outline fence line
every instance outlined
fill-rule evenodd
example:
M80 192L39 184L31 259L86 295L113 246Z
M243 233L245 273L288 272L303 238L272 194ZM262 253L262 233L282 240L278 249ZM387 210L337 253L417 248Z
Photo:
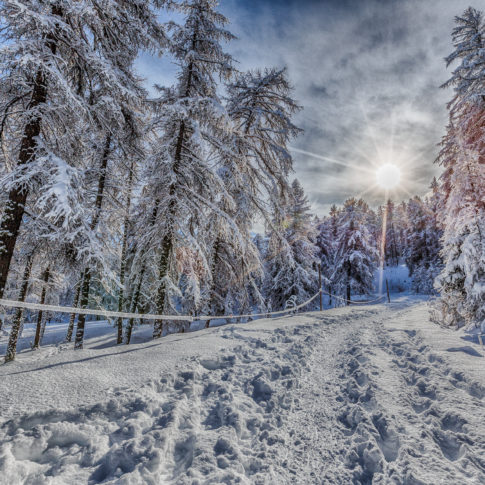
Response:
M70 313L99 316L103 316L107 318L120 318L129 319L131 318L149 320L162 320L183 321L190 322L202 320L228 319L237 318L246 318L262 316L268 316L293 312L307 305L320 295L320 290L308 300L297 306L278 311L253 314L213 316L207 315L198 316L180 315L162 315L150 314L128 313L105 310L83 309L74 307L51 305L0 299L0 306L12 308L20 308L32 310L49 312Z
M166 320L191 322L208 320L241 318L266 317L294 312L304 307L313 301L321 294L325 294L339 300L353 304L370 304L381 300L386 297L382 296L374 300L361 302L353 301L328 293L322 289L309 299L297 306L277 311L252 314L215 316L209 315L194 316L186 315L163 315L151 314L129 313L112 311L101 309L97 310L93 309L83 309L74 307L43 304L15 301L14 300L0 299L0 307L21 308L31 310L48 312L71 313L97 316L101 316L107 318L115 318L153 320Z
M374 303L386 298L384 295L381 296L376 299L368 301L364 301L358 302L360 301L354 301L350 300L334 295L331 294L323 290L321 290L322 293L327 295L333 298L352 304L361 304L359 305Z

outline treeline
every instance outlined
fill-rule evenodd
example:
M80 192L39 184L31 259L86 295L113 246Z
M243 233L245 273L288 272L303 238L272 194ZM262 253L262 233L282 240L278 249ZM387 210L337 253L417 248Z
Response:
M373 210L364 200L352 198L345 201L342 207L332 206L328 216L320 219L311 215L309 203L299 183L296 179L292 185L291 203L283 207L284 216L275 229L270 231L265 239L257 235L255 241L265 261L266 275L264 290L274 308L280 308L290 298L296 294L298 302L305 301L318 291L318 279L317 270L320 265L324 287L330 298L330 303L339 305L345 300L350 301L354 295L372 295L376 290L376 273L379 267L405 264L409 270L413 292L425 294L435 294L434 282L443 265L440 253L442 230L437 218L440 197L436 180L432 182L429 194L424 198L416 197L396 205L390 200L385 205Z
M298 182L289 183L293 162L287 144L300 132L291 119L298 110L284 68L239 72L221 44L233 40L215 0L167 2L160 0L111 0L101 6L95 1L4 1L0 6L3 42L0 57L0 298L140 313L200 315L224 315L281 309L291 299L300 303L318 291L317 268L321 265L325 286L330 294L346 299L371 292L374 271L379 264L408 264L416 292L442 293L434 317L451 325L483 321L485 304L484 209L485 46L482 13L468 8L453 33L456 50L447 61L461 63L447 84L456 90L450 106L450 123L439 159L445 170L438 182L434 181L429 196L373 210L362 200L350 199L321 220L311 215L307 198ZM156 86L158 95L150 99L132 65L141 51L173 57L179 70L174 86ZM6 361L13 359L25 315L20 308L12 314ZM83 347L85 315L71 315L66 338L79 349ZM118 343L129 342L135 321L116 320ZM158 337L178 326L162 319L154 324L153 337ZM182 22L159 23L159 13L167 8L175 10ZM266 221L266 235L256 237L250 232L257 218ZM36 316L38 345L48 316L40 312Z

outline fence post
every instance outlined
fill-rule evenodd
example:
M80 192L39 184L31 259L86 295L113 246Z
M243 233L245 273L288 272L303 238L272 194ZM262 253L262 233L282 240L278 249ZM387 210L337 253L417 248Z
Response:
M386 277L386 287L387 295L388 303L390 303L390 297L389 290L388 281Z
M318 268L319 284L320 302L320 311L323 311L323 301L322 288L322 284L321 267L321 263L319 263Z

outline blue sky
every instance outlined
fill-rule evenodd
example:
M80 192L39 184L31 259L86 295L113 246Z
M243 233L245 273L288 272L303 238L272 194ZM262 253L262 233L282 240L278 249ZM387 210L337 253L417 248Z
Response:
M424 195L433 176L441 171L433 162L439 150L438 146L447 121L446 104L453 93L438 87L449 77L443 58L451 52L451 32L454 16L462 13L469 3L457 0L221 0L220 10L232 21L228 28L239 38L225 47L239 61L238 68L242 70L268 66L286 66L295 91L294 96L303 108L296 118L296 122L305 131L292 145L300 151L294 151L295 175L302 183L317 215L325 215L331 203L341 204L347 197L361 195L373 205L381 203L385 194L375 187L374 168L385 163L395 163L403 169L403 182L390 196L397 201L407 198L412 194ZM139 72L147 79L147 84L170 84L174 78L175 68L168 58L158 60L143 55L138 64ZM321 157L300 153L309 152Z

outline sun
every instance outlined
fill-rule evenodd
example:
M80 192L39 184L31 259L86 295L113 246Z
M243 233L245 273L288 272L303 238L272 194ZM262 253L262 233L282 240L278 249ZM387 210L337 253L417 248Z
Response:
M391 189L397 186L400 182L401 176L401 171L395 164L388 163L378 168L376 172L376 176L377 182L379 186L385 189Z

